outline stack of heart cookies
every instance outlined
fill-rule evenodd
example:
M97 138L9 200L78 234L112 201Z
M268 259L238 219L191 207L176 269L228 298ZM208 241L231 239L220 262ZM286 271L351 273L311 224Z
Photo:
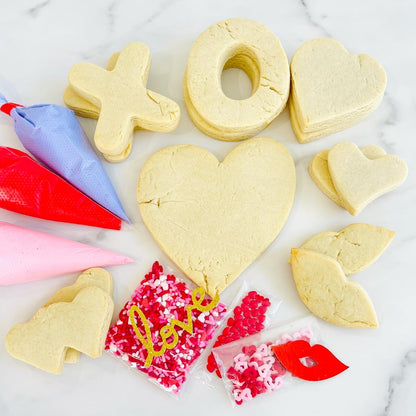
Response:
M323 150L316 155L309 166L309 172L318 187L332 200L353 215L357 215L371 202L380 196L398 187L407 178L407 165L401 158L395 155L387 155L381 147L374 145L369 145L359 149L354 143L342 142L335 145L329 150Z
M7 351L14 357L43 370L55 374L61 374L64 363L74 363L78 361L81 352L93 358L101 357L114 308L112 297L113 285L112 276L105 269L97 268L91 268L81 274L74 284L63 288L54 294L44 306L34 316L29 322L17 324L8 332L5 342Z
M363 55L349 54L342 44L334 39L321 38L311 40L305 43L295 52L290 65L291 75L291 95L289 104L291 123L296 136L300 143L306 143L345 129L362 120L379 105L382 99L386 85L386 74L381 65L371 56Z

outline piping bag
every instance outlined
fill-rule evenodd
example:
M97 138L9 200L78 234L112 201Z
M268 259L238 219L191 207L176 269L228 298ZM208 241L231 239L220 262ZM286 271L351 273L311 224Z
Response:
M0 221L0 286L20 283L42 279L87 269L91 267L101 267L131 263L135 261L126 256L63 238Z
M48 104L25 107L14 103L8 102L4 96L0 93L0 110L14 119L14 127L17 135L25 148L42 163L65 179L75 187L108 210L123 220L129 222L128 218L106 173L99 159L93 149L84 131L78 121L73 111L58 105Z
M19 150L7 147L0 147L0 207L12 211L31 216L49 220L81 224L119 230L121 226L121 220L86 196L59 176L39 164L27 154Z

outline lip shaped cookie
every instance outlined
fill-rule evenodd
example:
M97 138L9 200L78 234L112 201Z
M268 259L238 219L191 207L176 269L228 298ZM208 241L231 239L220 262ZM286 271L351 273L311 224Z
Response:
M139 127L146 130L162 132L168 132L176 128L179 122L180 114L179 106L173 101L147 89L146 84L149 75L151 56L148 48L145 44L138 42L132 42L123 49L117 57L111 59L116 60L114 68L110 71L88 63L77 63L71 69L68 76L70 86L80 96L100 109L97 125L94 138L97 147L109 162L118 162L127 158L131 151L134 127Z
M343 326L357 328L373 328L378 327L377 317L371 301L364 289L356 282L346 278L340 265L337 261L330 257L317 252L301 249L292 249L291 264L294 278L299 295L304 303L313 314L329 322Z
M307 240L300 248L305 250L309 250L321 253L333 258L338 262L346 275L350 275L358 272L364 269L376 261L390 243L394 236L395 232L383 227L361 223L356 223L348 226L339 232L328 231L319 233Z
M290 65L292 81L291 95L289 105L292 126L299 143L305 143L345 129L362 120L379 105L383 96L387 81L385 72L381 65L371 56L362 54L350 54L341 43L333 39L323 38L318 38L306 42L295 52Z
M382 195L396 188L403 183L407 176L407 165L401 158L395 155L386 155L373 160L367 158L354 143L346 142L341 142L332 147L328 154L328 164L330 175L343 207L345 207L351 215L357 215L371 202Z
M337 204L345 208L342 204L342 202L338 195L331 178L328 166L328 156L329 150L325 149L318 153L311 162L308 169L311 177L320 190ZM361 148L361 152L369 159L376 159L387 154L382 148L376 145L368 145Z
M265 26L253 20L238 18L232 18L212 25L199 36L192 47L186 69L183 84L184 97L189 115L196 126L204 133L216 139L227 141L236 141L252 137L268 126L280 113L285 107L289 92L290 76L287 58L278 38ZM221 86L221 74L224 69L235 67L244 70L250 78L253 90L251 97L243 100L233 100L225 95Z
M220 162L209 152L194 145L180 145L164 148L151 156L141 170L138 183L137 198L143 221L156 241L176 265L199 286L203 287L212 296L221 292L243 272L275 239L283 226L290 212L294 197L296 182L294 162L287 148L277 141L269 138L254 138L241 143Z

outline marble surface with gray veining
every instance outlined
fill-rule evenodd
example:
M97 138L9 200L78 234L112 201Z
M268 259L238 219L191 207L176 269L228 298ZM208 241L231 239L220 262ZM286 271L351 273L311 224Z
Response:
M0 416L37 415L172 415L257 414L364 416L416 416L416 285L415 266L416 146L414 122L416 118L416 26L414 22L416 3L412 0L352 0L343 2L326 0L230 1L161 0L145 1L99 0L66 2L57 0L1 2L0 23L0 90L11 99L28 105L47 102L61 104L69 68L76 62L87 61L104 66L110 55L133 40L148 44L152 54L152 65L148 87L177 101L181 105L182 116L179 128L167 134L136 131L132 156L121 164L103 163L132 221L119 232L39 220L0 210L0 219L127 254L136 260L136 264L110 268L115 280L114 306L118 311L156 258L168 266L174 267L155 243L142 223L136 202L135 187L141 166L154 151L171 144L193 143L205 147L221 159L237 144L216 141L198 131L187 116L182 93L182 77L191 45L198 35L211 24L229 17L245 17L255 19L268 26L280 39L289 59L303 42L315 37L331 37L340 41L353 53L368 53L380 61L389 75L386 94L379 108L363 121L347 130L305 145L297 144L286 109L261 135L277 139L287 146L295 159L297 170L296 198L289 220L275 242L239 279L282 298L283 304L276 318L279 323L306 315L308 311L298 297L287 261L291 247L296 247L315 233L326 230L338 230L353 222L368 222L395 230L397 234L389 247L375 264L353 277L366 289L376 308L381 327L374 330L356 330L339 327L320 321L320 340L351 368L334 379L316 383L301 382L255 400L237 409L232 409L220 380L213 380L212 387L200 381L196 370L191 376L177 401L107 354L96 360L83 356L77 365L66 365L61 376L52 376L11 358L0 342ZM409 177L401 187L372 203L357 217L352 217L322 194L307 174L307 165L316 153L341 141L352 141L359 145L378 144L388 152L402 156L409 165ZM0 341L13 324L27 320L57 289L74 281L76 273L42 281L0 288ZM247 78L236 69L223 74L223 90L240 98L250 93ZM22 149L8 117L0 115L0 144ZM89 136L93 136L95 120L79 119Z

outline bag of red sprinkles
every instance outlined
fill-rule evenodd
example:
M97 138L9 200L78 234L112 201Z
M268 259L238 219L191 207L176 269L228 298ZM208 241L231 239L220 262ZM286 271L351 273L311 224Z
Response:
M167 391L178 394L191 368L211 339L226 314L226 309L217 296L213 301L204 297L205 293L202 288L193 289L187 284L177 278L172 274L164 274L162 266L155 262L150 273L147 274L119 314L118 320L110 329L107 336L105 348L132 368L146 374L150 380Z
M247 283L243 282L239 291L230 308L224 321L218 331L216 335L218 335L212 348L215 348L254 334L259 332L270 326L273 321L282 301L281 299L270 295L262 290L256 290ZM221 378L221 375L212 352L211 351L205 362L205 367L207 371ZM208 375L201 377L206 384L211 385L211 381Z

